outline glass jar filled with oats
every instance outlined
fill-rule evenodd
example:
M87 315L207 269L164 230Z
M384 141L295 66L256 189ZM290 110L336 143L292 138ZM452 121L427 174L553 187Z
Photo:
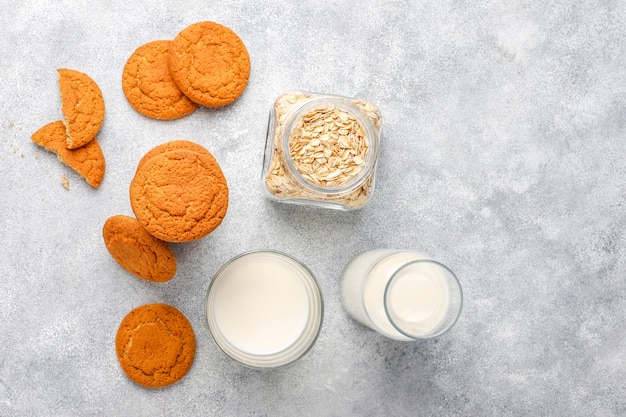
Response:
M289 92L278 97L270 114L263 167L263 180L267 196L273 200L288 203L312 205L343 210L359 209L369 200L374 188L374 177L380 149L381 116L379 111L372 102L331 95L325 95L302 92Z

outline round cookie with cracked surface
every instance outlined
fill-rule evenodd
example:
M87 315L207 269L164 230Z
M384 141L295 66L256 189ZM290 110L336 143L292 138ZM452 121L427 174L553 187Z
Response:
M171 41L165 40L156 40L143 45L136 49L127 61L123 69L122 82L123 91L128 101L135 110L146 117L163 120L172 120L187 116L197 109L198 105L182 93L172 78L168 66L168 54Z
M140 164L130 185L130 203L137 219L149 233L159 239L169 242L185 242L199 239L207 235L220 225L228 209L228 187L220 166L209 151L199 152L184 148L162 152Z
M124 317L118 329L115 340L117 357L124 372L133 381L145 387L152 388L158 388L168 386L181 379L189 370L194 360L196 344L194 331L188 319L178 309L166 304L147 304L134 309Z
M250 71L250 60L248 52L243 42L236 33L229 28L214 22L205 21L193 24L182 30L173 40L169 52L169 67L172 77L183 93L196 103L210 107L224 106L232 102L242 94L248 82Z
M65 145L69 149L75 149L85 145L94 139L99 131L104 121L105 107L102 93L97 83L86 74L72 69L58 69L62 109L67 136Z
M31 140L35 143L56 154L59 160L82 176L88 184L97 189L102 181L105 170L105 158L98 142L96 139L77 149L67 149L66 144L66 128L62 121L55 121L47 124L40 128L32 135Z
M146 231L142 225L134 218L122 215L116 215L107 219L103 227L103 238L108 251L118 264L131 273L138 277L149 281L160 282L168 281L175 275L177 266L175 256L169 245L165 242L156 238Z

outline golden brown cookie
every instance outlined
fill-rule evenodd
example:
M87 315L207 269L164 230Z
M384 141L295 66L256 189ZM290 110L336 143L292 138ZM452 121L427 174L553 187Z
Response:
M218 163L208 150L201 152L183 148L160 153L139 165L130 186L130 201L137 220L156 238L170 242L183 242L195 240L204 237L220 225L226 213L228 205L228 189L226 180Z
M169 67L172 77L180 89L194 102L210 107L222 106L231 103L242 94L247 84L250 73L250 61L248 52L244 44L237 34L230 29L217 23L204 21L193 24L182 30L171 43L169 54Z
M96 139L79 148L70 150L66 148L66 129L62 121L57 121L48 124L42 127L33 134L31 138L33 142L52 152L56 153L59 160L77 172L85 179L88 184L97 189L102 181L105 170L105 159L100 146Z
M59 69L59 82L63 113L67 136L67 149L74 149L83 146L95 138L100 129L103 122L105 109L103 97L99 86L87 75L79 71L68 69Z
M122 369L130 379L145 387L154 388L162 387L172 384L182 378L189 370L194 360L196 343L193 329L189 321L180 311L173 307L165 304L147 304L134 309L124 317L119 327L116 337L116 353Z
M183 117L195 111L198 105L183 94L171 77L168 65L168 52L171 41L163 40L156 40L143 45L136 49L124 66L122 80L123 91L131 106L142 115L155 119L170 120Z
M106 248L119 265L136 276L149 281L162 282L170 280L176 274L176 258L170 246L165 242L156 238L147 232L141 224L134 218L122 215L116 215L108 218L103 227L103 236Z

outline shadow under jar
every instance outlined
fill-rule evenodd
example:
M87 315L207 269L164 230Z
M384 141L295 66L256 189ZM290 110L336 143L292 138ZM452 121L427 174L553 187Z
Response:
M332 95L324 95L300 92L282 94L276 101L270 114L263 167L263 178L266 194L272 200L287 203L308 205L343 210L352 210L362 207L371 197L374 187L374 180L380 148L381 117L379 111L371 102Z

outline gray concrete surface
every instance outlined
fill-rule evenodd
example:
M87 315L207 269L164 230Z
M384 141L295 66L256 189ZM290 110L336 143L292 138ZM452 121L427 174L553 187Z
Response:
M185 1L0 1L0 248L0 416L540 416L624 416L626 409L626 3L612 0L552 1L337 1ZM297 88L372 100L383 113L383 144L375 195L361 211L346 213L274 204L262 197L260 175L268 112L277 95ZM213 152L225 172L231 191L229 212L221 227L202 241L174 245L179 264L177 276L166 284L145 283L122 270L107 253L101 237L101 227L111 214L132 214L127 191L139 158L155 145L174 139L194 140ZM225 261L242 252L262 248L281 250L303 260L317 275L326 301L325 319L318 343L303 359L289 367L263 372L241 367L224 356L212 340L203 316L205 292L212 276ZM213 20L233 28L248 46L253 65L249 85L241 98L226 109L201 109L184 119L166 122L143 118L128 105L121 88L122 67L135 48L154 39L170 39L190 23ZM436 340L411 343L393 342L355 323L342 310L337 283L343 265L356 253L379 246L424 250L457 272L465 290L465 308L454 330ZM163 390L145 390L126 378L115 357L114 337L122 317L137 305L163 301L183 310L195 328L198 343L195 362L184 380ZM63 67L84 71L99 83L106 101L106 120L98 137L107 160L107 172L99 190L92 190L83 180L29 140L41 125L61 118L56 69ZM70 191L61 185L63 175L69 179Z

